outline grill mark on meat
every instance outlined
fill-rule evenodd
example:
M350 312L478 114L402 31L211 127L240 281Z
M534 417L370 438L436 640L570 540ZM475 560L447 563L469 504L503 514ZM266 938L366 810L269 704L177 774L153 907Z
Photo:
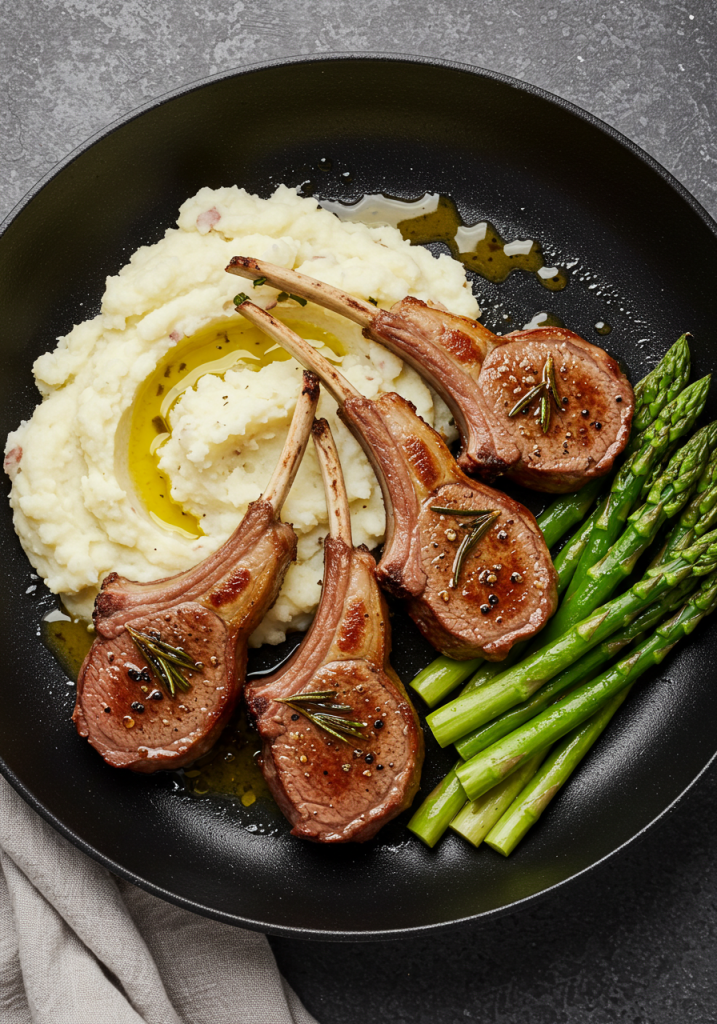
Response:
M405 452L410 463L426 490L433 490L440 477L440 472L432 453L421 439L415 436L410 436L404 439Z
M482 358L482 354L473 340L465 332L457 330L444 329L441 333L440 337L443 345L450 354L461 363L473 364Z
M73 717L79 735L84 736L109 764L142 772L181 767L209 750L230 718L244 682L248 637L277 597L285 573L296 552L296 537L292 528L277 518L306 446L318 396L314 380L305 373L304 392L299 398L280 462L261 498L252 504L232 536L219 550L189 571L152 583L136 583L111 572L105 579L93 613L97 637L81 668ZM182 671L190 689L170 697L127 630L127 626L185 652L196 668Z
M244 567L239 567L231 572L227 578L215 589L209 594L209 600L214 608L219 608L226 604L233 602L246 588L249 584L251 577L249 570Z
M364 601L360 599L353 603L347 608L338 637L337 643L340 650L344 653L359 649L365 637L368 614Z

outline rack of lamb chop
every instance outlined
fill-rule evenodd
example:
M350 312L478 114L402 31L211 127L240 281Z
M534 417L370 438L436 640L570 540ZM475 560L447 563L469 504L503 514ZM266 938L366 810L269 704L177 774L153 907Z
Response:
M358 440L372 464L381 485L387 520L385 544L377 572L379 583L392 594L408 600L407 610L429 641L440 651L459 660L483 656L490 660L502 660L515 642L534 636L552 614L557 604L556 576L543 536L531 512L512 498L464 475L441 437L416 414L415 407L396 393L382 394L375 402L364 397L315 349L272 315L239 295L238 310L316 374L337 401L341 418Z
M312 627L287 665L259 684L248 683L244 694L262 739L261 768L278 805L293 825L291 834L320 843L361 842L372 838L385 823L410 806L419 785L424 749L420 724L403 686L388 662L391 643L388 609L377 584L375 560L365 547L353 548L348 500L336 448L326 420L314 423L313 437L319 458L329 514L330 532L325 541L325 560L322 596Z
M634 403L632 388L617 364L605 351L564 328L544 327L497 336L478 322L409 296L384 311L311 277L252 258L236 256L226 270L247 279L264 279L268 284L348 317L363 328L364 334L395 352L424 376L450 408L461 436L460 467L488 482L503 474L532 489L557 493L577 490L591 479L608 473L629 439Z
M296 536L292 527L278 518L307 446L319 396L319 381L307 371L279 463L261 497L251 504L235 532L218 550L189 571L151 583L132 582L112 573L105 578L93 614L97 636L80 670L73 720L80 735L87 738L109 764L142 772L181 767L195 760L211 747L230 718L245 679L248 638L277 598L286 570L296 554Z

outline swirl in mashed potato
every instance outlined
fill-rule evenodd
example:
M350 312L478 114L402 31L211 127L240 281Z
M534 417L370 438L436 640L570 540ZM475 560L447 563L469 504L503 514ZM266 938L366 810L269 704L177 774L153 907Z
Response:
M479 311L460 263L405 242L397 229L345 222L282 185L266 201L237 188L203 189L182 205L177 224L156 244L140 248L118 274L107 279L101 313L59 339L56 349L35 361L34 373L43 401L7 439L5 467L12 479L11 501L16 531L33 566L73 615L89 618L102 579L110 570L139 581L151 581L189 568L222 545L264 487L277 460L300 387L300 368L294 360L271 362L255 371L242 358L222 375L207 373L177 399L169 413L169 435L156 452L159 468L171 485L171 498L201 523L203 536L185 536L153 519L135 486L128 460L128 426L136 393L166 355L208 324L238 323L233 301L238 280L223 270L234 254L253 256L296 269L386 308L408 294L443 304L455 313L476 317ZM365 341L358 327L338 315L288 300L277 305L275 290L259 285L251 297L281 317L304 321L302 334L311 339L312 325L335 334L342 346L341 370L368 398L394 390L413 402L421 416L450 438L455 437L447 409L410 367L376 343ZM289 628L306 628L319 600L327 519L322 486L314 452L310 447L282 513L298 534L298 560L290 568L278 600L252 638L252 644L281 642ZM319 411L335 431L349 495L355 543L376 547L383 539L385 520L379 485L356 441L337 419L335 403L323 392Z

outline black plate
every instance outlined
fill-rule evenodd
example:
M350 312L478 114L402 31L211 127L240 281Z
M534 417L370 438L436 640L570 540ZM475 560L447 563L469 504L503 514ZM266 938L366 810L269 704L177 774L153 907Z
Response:
M0 379L0 419L2 436L30 414L37 400L30 364L72 326L97 312L106 274L115 273L139 245L155 242L174 221L179 204L202 186L238 184L267 197L279 181L315 189L318 196L351 200L368 191L411 197L433 190L453 196L467 224L487 218L508 238L538 238L552 262L576 262L568 288L552 295L528 274L515 273L502 286L475 281L487 324L499 330L506 312L519 327L538 310L549 309L585 337L597 340L593 324L606 319L614 328L606 344L637 379L684 329L692 330L695 375L712 370L717 354L717 241L715 224L681 187L633 145L587 114L521 83L470 68L411 59L333 57L258 67L184 91L107 130L52 174L17 211L0 242L0 297L3 370ZM323 850L281 834L272 837L248 832L231 800L187 797L169 775L146 778L108 768L76 734L69 720L74 692L36 634L45 599L38 600L5 503L0 510L2 541L0 770L32 805L74 843L121 875L168 900L231 923L305 937L352 938L388 936L502 912L573 878L639 835L677 800L715 757L717 633L714 623L700 630L634 696L539 825L508 861L449 836L431 852L394 823L366 847ZM395 619L396 667L406 680L428 659L425 646L400 616ZM430 750L423 791L435 783L450 756ZM317 169L323 158L333 161L331 172Z

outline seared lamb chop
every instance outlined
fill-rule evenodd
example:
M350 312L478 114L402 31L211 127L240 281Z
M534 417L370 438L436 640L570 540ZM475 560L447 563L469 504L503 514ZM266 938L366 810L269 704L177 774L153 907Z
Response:
M551 616L557 602L556 577L544 539L532 514L515 500L469 478L461 471L441 437L418 416L413 405L395 393L382 394L375 402L364 397L315 349L267 312L247 300L238 305L239 311L320 377L338 403L341 417L371 460L382 488L387 518L386 540L377 573L380 584L397 596L408 599L408 611L431 643L445 654L462 660L482 655L491 660L502 660L515 642L533 636Z
M222 547L191 570L151 583L135 583L112 573L105 578L93 612L97 637L80 670L73 720L78 730L111 765L146 772L185 766L206 752L217 739L233 711L244 682L248 639L277 597L288 565L296 556L296 538L293 528L278 518L307 445L319 395L319 382L313 374L306 373L281 458L263 495L249 507L237 529Z
M539 328L498 337L475 320L455 315L410 296L395 304L391 310L380 310L333 287L299 273L246 257L234 257L226 270L249 279L263 278L273 286L306 298L343 315L360 325L368 336L391 349L423 375L451 409L463 443L458 464L468 473L490 482L502 473L535 490L558 492L577 490L592 478L607 474L629 438L634 402L631 386L615 361L603 350L565 329Z
M325 561L322 597L310 631L288 664L267 680L246 686L245 696L263 741L261 766L274 797L293 827L291 834L321 843L362 842L374 836L380 827L410 805L418 787L423 756L423 736L417 716L398 677L389 664L390 626L387 607L377 584L375 560L365 547L353 548L349 509L340 464L328 424L322 420L315 422L313 434L321 468L329 515L330 533L325 542Z

